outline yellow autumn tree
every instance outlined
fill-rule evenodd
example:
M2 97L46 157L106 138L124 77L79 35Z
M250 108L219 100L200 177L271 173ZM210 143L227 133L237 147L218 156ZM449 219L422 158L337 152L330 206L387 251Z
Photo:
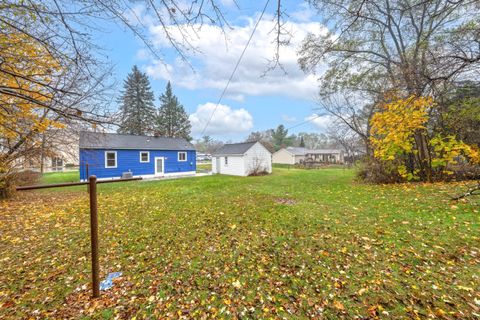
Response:
M374 153L375 158L387 164L394 170L393 174L397 174L408 180L416 180L421 179L429 181L450 173L449 167L461 161L467 161L478 164L480 160L478 149L474 146L470 146L458 140L453 136L443 137L438 133L431 139L427 126L429 118L429 112L435 105L432 97L418 97L413 95L405 99L395 98L381 106L379 111L372 116L371 123L371 136L370 140Z
M26 155L38 141L39 134L52 127L62 127L62 123L52 120L49 116L49 109L55 94L51 85L55 78L63 69L46 47L27 34L20 32L6 24L0 22L0 55L1 59L0 70L0 137L1 141L0 156L0 189L5 190L9 185L9 180L16 163L21 157ZM23 16L20 11L17 18L22 19L32 18Z

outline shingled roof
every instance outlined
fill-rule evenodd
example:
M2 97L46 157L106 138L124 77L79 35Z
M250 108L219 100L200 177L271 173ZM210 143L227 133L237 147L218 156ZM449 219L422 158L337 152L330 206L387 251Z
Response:
M120 134L108 133L86 132L80 132L79 147L83 149L127 149L150 150L195 150L195 147L188 141L182 138L169 138L163 137L143 136Z
M213 155L243 155L248 150L255 144L258 142L246 142L244 143L243 143L226 144L219 149L215 152L214 151Z

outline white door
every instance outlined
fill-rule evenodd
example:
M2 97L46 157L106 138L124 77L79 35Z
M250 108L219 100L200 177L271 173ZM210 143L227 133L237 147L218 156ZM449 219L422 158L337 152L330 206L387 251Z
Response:
M164 174L164 158L162 157L155 157L155 176L163 176Z

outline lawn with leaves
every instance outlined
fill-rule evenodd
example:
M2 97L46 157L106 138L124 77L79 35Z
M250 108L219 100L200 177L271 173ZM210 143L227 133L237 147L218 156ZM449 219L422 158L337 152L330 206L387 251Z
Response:
M247 177L210 176L176 180L131 182L99 185L101 268L102 279L109 272L122 271L124 276L98 300L89 300L90 262L88 201L84 186L46 192L23 192L18 199L0 202L0 318L152 318L285 318L289 319L382 318L403 318L472 319L480 315L480 251L479 200L473 198L459 202L451 202L447 196L462 188L460 184L364 185L353 182L353 171L340 169L306 170L276 168L271 176Z

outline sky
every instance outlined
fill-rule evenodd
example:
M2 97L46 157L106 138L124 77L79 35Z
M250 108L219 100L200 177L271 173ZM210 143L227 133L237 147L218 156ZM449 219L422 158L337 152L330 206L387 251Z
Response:
M185 52L185 56L188 62L183 61L178 53L166 39L163 29L155 18L140 5L135 7L135 14L147 28L147 37L153 43L155 50L163 55L161 60L152 55L143 42L137 38L126 28L112 23L95 35L109 61L114 65L114 78L120 91L123 80L131 70L132 66L136 65L149 76L158 107L158 98L165 89L167 81L171 81L174 93L185 107L192 125L192 134L195 139L199 138L204 134L223 141L243 141L250 132L274 128L281 124L288 128L296 126L288 132L324 132L331 121L328 115L314 118L316 114L321 113L317 108L318 74L305 74L297 64L299 46L304 38L309 32L317 33L325 32L325 28L319 21L313 10L302 1L287 0L281 1L287 14L285 27L291 35L290 45L280 50L280 61L285 71L279 69L269 70L269 62L275 54L274 38L275 34L271 32L274 27L274 13L276 9L276 1L271 1L220 104L217 103L259 17L266 2L248 1L237 1L239 8L230 0L221 0L222 8L231 27L224 34L219 26L204 24L198 31L189 33L189 42L198 50ZM181 39L179 29L173 26L167 26L173 36ZM215 109L213 116L205 130L205 127ZM302 125L297 124L313 119Z

